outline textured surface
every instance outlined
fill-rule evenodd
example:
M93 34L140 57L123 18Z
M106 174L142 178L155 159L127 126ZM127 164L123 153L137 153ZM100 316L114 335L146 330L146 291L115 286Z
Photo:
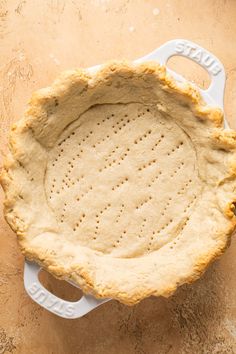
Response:
M84 65L88 66L112 58L134 58L146 53L165 41L174 37L186 37L196 41L215 53L224 63L228 77L226 91L226 113L231 126L235 128L233 113L236 109L235 74L236 54L232 44L235 40L235 1L202 1L195 8L195 2L177 1L168 2L164 1L138 1L134 3L126 1L93 1L83 2L78 6L75 2L47 1L36 7L36 2L24 1L1 1L0 17L1 59L1 149L5 150L7 131L10 124L21 116L31 92L50 83L57 73L66 68ZM207 271L206 275L194 285L181 288L170 300L159 299L148 299L133 308L126 307L115 302L108 303L82 319L73 321L67 321L53 316L31 302L24 292L22 281L22 258L17 247L14 235L2 218L0 244L1 266L0 299L1 312L0 325L0 350L4 353L74 353L136 353L140 354L165 353L236 353L235 255L236 245L234 240L226 255ZM176 61L175 69L183 72L199 84L205 84L206 79L199 70L189 64L183 67ZM46 277L51 289L62 295L69 294L72 299L76 292L68 286ZM94 19L94 5L96 9L96 19ZM123 45L128 37L129 45Z
M124 105L102 105L94 107L81 116L82 122L76 122L70 132L64 131L63 136L50 153L46 177L46 190L49 204L56 214L58 222L62 224L62 228L65 233L70 233L82 245L104 253L113 254L120 257L142 256L168 243L176 234L176 230L191 213L191 208L196 200L201 184L197 177L196 155L189 138L175 122L162 117L160 112L152 107L133 103ZM181 204L182 216L180 211L179 204Z

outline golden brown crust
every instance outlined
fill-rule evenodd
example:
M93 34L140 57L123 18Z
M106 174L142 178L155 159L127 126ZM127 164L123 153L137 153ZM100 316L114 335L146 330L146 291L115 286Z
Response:
M125 62L108 64L96 73L90 73L85 70L77 70L64 73L48 88L39 91L32 96L29 108L21 121L12 127L10 141L10 153L5 161L0 180L6 195L4 212L6 219L13 230L17 233L22 252L26 257L39 263L56 277L73 281L81 287L84 292L89 292L100 298L114 298L130 306L151 295L160 296L170 296L180 284L194 282L205 270L208 265L225 251L236 225L235 208L236 132L223 129L223 114L220 109L208 106L204 103L198 90L190 83L178 83L167 73L165 68L153 63L134 65ZM164 107L165 114L172 116L172 105L164 105L166 97L179 103L181 112L191 112L195 120L184 122L186 127L205 134L204 138L208 143L208 148L214 152L207 159L220 171L202 169L200 179L211 188L212 196L208 201L201 201L203 208L212 204L216 194L218 199L214 219L214 234L199 239L199 250L197 240L192 240L192 250L181 245L181 257L176 255L176 271L158 270L160 279L155 279L155 259L162 252L171 258L171 250L156 251L151 255L131 260L106 258L91 250L78 249L81 255L79 259L72 253L73 262L64 261L63 256L38 241L42 235L51 244L56 245L58 227L51 212L43 208L45 203L43 185L48 153L58 139L62 130L78 117L78 109L76 99L80 100L81 114L89 108L94 100L94 104L109 102L107 87L113 87L116 103L122 100L116 92L120 85L132 79L132 91L129 98L123 97L124 102L134 101L134 95L138 93L141 80L144 87L156 86L163 91L163 101L158 102L157 106ZM106 268L117 269L113 276L106 272ZM129 267L136 270L136 275L130 271ZM68 111L72 116L68 122ZM33 162L31 156L38 156ZM35 173L38 165L41 170ZM153 92L153 100L157 99ZM206 217L211 220L210 213ZM37 193L34 186L38 186ZM39 221L39 212L42 214Z

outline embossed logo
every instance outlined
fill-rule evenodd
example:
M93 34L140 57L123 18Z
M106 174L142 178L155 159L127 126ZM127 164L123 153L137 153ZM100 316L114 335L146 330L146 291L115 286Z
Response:
M41 288L37 283L33 283L28 289L29 292L33 299L38 303L42 305L43 305L50 310L52 310L59 315L62 315L67 317L71 317L74 315L75 311L75 306L71 305L60 299L55 297Z
M222 70L221 66L220 65L216 59L214 58L208 53L202 49L195 45L184 41L178 41L175 48L176 53L181 54L190 58L200 64L204 67L211 73L215 76L219 74Z

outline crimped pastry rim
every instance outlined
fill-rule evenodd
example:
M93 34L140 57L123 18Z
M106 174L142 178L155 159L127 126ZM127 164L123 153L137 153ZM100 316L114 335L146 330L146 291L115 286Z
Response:
M192 84L179 84L167 73L165 68L153 63L146 63L135 65L123 62L108 63L95 74L90 75L84 70L65 73L52 85L53 94L47 90L36 93L32 98L29 109L26 113L25 118L13 126L10 139L10 149L11 153L4 163L4 169L1 176L1 182L6 194L4 214L11 228L17 233L22 252L28 259L36 261L56 277L71 280L80 286L84 292L89 292L99 298L114 298L126 304L133 304L150 295L170 296L180 284L194 282L211 262L221 255L227 247L235 227L234 205L235 197L234 189L235 181L235 159L236 137L235 131L223 130L223 114L220 109L208 106L203 101L197 89ZM130 280L133 284L132 291L117 287L114 283L108 288L106 283L96 284L96 281L86 269L87 265L69 268L58 265L52 255L47 255L39 249L34 249L27 244L27 223L21 220L21 215L18 219L16 206L19 201L19 192L12 181L11 172L21 163L22 151L17 150L17 140L26 134L32 134L33 124L38 118L42 106L47 105L59 98L72 86L71 76L75 76L77 81L85 87L91 85L92 89L114 74L120 72L128 77L137 74L144 75L154 75L157 81L162 85L163 89L181 98L198 119L205 120L212 131L212 140L222 148L226 149L232 157L228 166L228 173L223 183L232 182L230 195L223 207L223 217L227 220L224 231L218 237L219 242L213 247L211 252L203 250L193 268L186 272L185 277L181 276L178 280L174 278L165 287L157 289L155 285L147 287L143 286L140 281Z

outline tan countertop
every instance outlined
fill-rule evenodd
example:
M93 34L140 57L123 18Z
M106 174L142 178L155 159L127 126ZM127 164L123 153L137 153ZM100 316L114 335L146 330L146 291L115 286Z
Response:
M178 38L187 38L196 42L215 54L225 65L227 76L225 103L226 115L232 127L236 128L235 112L236 108L236 1L232 0L176 0L170 1L158 0L67 0L10 0L0 0L0 46L1 50L0 73L0 151L6 151L7 133L11 124L21 117L32 91L49 84L61 70L83 66L90 66L114 58L134 59L151 51L169 39ZM15 236L4 220L1 211L0 232L0 353L39 354L159 354L169 353L213 354L236 353L236 242L234 238L231 247L221 259L212 265L201 279L191 286L182 286L171 299L150 298L133 307L127 307L112 300L79 320L66 320L57 317L44 310L30 300L24 291L22 275L23 259L18 248ZM195 65L178 58L170 63L172 68L205 87L207 82L207 75ZM46 275L44 281L55 292L70 299L75 299L78 293L75 289Z

